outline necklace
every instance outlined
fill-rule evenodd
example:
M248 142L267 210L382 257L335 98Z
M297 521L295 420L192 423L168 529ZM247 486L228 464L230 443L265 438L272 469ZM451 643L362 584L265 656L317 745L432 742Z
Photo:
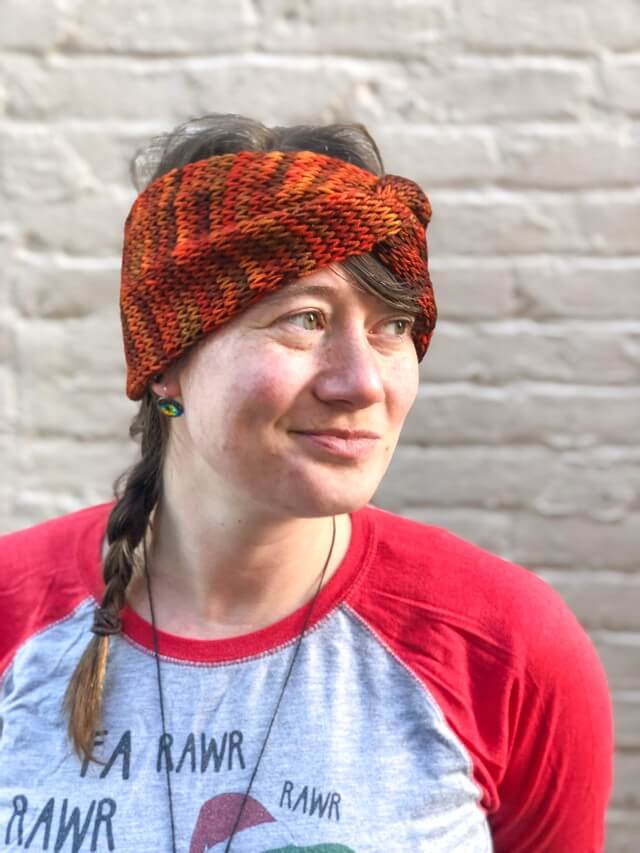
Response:
M332 536L330 548L319 578L316 589L307 609L302 629L296 641L282 685L256 762L225 848L225 853L229 852L267 745L271 732L305 634L307 630L333 551L336 534L336 519L332 516ZM167 740L165 707L160 660L158 648L158 638L146 549L146 537L143 537L144 570L151 618L153 644L163 741ZM172 844L172 853L177 853L174 810L169 763L165 761L167 793Z

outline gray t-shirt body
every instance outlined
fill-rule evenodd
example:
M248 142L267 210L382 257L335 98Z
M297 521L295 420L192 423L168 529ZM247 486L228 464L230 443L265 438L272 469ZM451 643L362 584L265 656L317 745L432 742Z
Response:
M101 549L111 505L106 503L0 539L0 847L1 851L172 853L168 784L170 780L178 853L225 852L242 802L245 806L230 848L235 853L360 853L394 851L535 853L542 848L565 853L599 849L609 784L610 730L607 685L590 642L558 596L530 573L439 529L367 506L351 515L351 541L341 564L319 594L248 797L247 791L307 614L307 606L261 631L225 640L203 641L158 632L166 724L163 738L153 637L150 625L128 606L122 610L123 633L111 639L102 722L95 739L96 763L84 763L72 752L62 702L71 674L89 640L94 608L102 596Z
M108 668L107 698L103 729L96 735L96 754L105 764L83 764L70 750L59 700L86 639L94 604L87 600L65 619L39 634L19 651L4 682L0 709L4 722L0 750L0 849L63 850L171 851L167 775L169 769L178 850L199 853L223 851L259 756L295 646L295 640L245 660L212 664L160 659L166 717L166 737L162 731L154 654L124 636L113 639ZM355 851L489 851L492 845L468 758L431 697L409 670L387 650L366 625L346 604L336 607L304 636L231 849L259 853L278 850Z

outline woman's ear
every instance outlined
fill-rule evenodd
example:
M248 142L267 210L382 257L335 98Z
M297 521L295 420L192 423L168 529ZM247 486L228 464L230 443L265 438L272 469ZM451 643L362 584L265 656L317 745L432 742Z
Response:
M181 391L179 383L174 371L171 367L166 369L163 373L158 374L152 378L150 385L152 392L159 397L167 397L176 398L180 396Z

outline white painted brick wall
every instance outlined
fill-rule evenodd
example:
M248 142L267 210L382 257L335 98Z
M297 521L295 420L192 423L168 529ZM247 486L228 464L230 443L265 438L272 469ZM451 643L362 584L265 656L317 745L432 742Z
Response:
M640 1L627 0L215 0L0 0L0 396L4 407L0 427L0 530L11 530L109 497L111 482L135 455L126 433L133 406L124 396L117 307L119 253L123 221L134 195L128 180L128 159L145 138L206 111L239 111L273 123L354 119L366 123L380 142L388 169L415 178L429 191L435 208L430 243L441 321L422 373L421 391L394 462L375 500L414 517L445 526L536 571L559 590L591 633L607 667L615 701L617 732L616 787L610 815L609 853L636 853L640 836L640 462L638 439L640 409Z

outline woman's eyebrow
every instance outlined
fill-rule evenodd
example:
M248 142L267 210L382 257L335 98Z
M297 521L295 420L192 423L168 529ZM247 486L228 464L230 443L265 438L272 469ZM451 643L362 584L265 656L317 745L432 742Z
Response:
M271 305L275 305L285 301L292 297L309 296L323 297L328 300L336 297L337 289L329 285L317 284L297 284L293 283L278 290L266 297L263 301Z

